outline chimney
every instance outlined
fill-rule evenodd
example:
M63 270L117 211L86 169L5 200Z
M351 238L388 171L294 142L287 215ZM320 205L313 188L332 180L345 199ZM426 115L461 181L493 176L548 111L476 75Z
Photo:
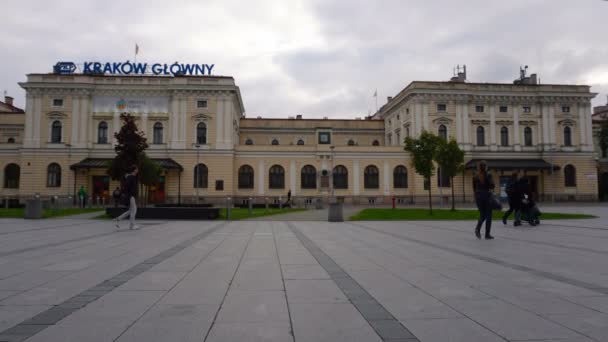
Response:
M532 74L530 77L530 79L529 84L536 85L538 84L538 79L537 74Z
M296 115L296 119L299 120L303 119L302 118L302 115L300 114L301 115Z
M392 96L387 96L387 102L389 102L394 98Z
M12 97L5 95L5 100L4 102L8 105L13 106L13 97Z

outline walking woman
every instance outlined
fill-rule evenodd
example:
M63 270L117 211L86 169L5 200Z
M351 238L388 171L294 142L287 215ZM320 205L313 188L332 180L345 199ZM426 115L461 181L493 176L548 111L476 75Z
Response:
M493 209L491 201L493 200L492 191L495 187L494 183L491 176L487 171L487 165L485 161L480 161L477 165L477 173L473 181L473 188L474 188L476 204L480 213L480 216L475 230L475 234L478 239L481 239L480 229L485 220L485 239L493 239L494 237L490 234L492 222L492 209Z

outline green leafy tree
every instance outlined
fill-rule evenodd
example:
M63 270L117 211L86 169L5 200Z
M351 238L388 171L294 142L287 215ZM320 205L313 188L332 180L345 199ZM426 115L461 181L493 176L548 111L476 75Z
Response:
M600 157L604 157L605 154L608 149L608 117L604 117L601 124L600 129L597 133L598 140L600 149Z
M435 169L434 162L438 147L441 143L442 139L435 135L426 131L423 131L417 140L410 137L405 138L405 150L411 154L411 164L417 173L424 177L425 181L429 184L428 188L429 210L432 215L432 202L431 198L432 194L431 189L431 178Z
M461 150L456 140L452 139L448 142L441 138L441 143L438 145L435 160L441 169L441 173L449 177L451 185L452 205L451 210L455 210L454 179L454 177L463 169L464 163L464 151Z
M127 113L122 113L120 117L123 124L119 132L115 133L117 143L115 146L116 157L108 164L108 174L115 180L122 180L134 164L138 167L139 171L138 179L142 188L155 184L158 180L161 173L161 169L159 165L148 157L145 153L145 149L149 147L144 133L138 129L134 117ZM144 190L139 193L146 193Z

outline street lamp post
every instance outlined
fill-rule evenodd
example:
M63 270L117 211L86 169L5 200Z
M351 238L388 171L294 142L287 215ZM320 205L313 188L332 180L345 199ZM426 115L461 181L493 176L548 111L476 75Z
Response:
M68 171L70 166L71 160L71 153L72 145L69 143L64 143L65 147L68 147L68 159L66 173L66 188L67 194L66 196L69 204L70 198L70 172Z
M333 146L330 146L331 154L331 158L332 164L331 162L330 181L330 195L331 193L330 203L335 203L335 196L334 175L334 171L335 165L334 156L335 156L334 152L335 146L331 145Z

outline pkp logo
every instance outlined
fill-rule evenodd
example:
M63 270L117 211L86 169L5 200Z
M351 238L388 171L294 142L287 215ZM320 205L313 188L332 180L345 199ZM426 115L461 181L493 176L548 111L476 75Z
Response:
M122 98L116 102L116 108L121 111L125 110L127 106L127 102L123 99Z
M53 66L54 73L59 74L71 74L75 72L77 67L76 67L75 63L71 62L58 62Z

